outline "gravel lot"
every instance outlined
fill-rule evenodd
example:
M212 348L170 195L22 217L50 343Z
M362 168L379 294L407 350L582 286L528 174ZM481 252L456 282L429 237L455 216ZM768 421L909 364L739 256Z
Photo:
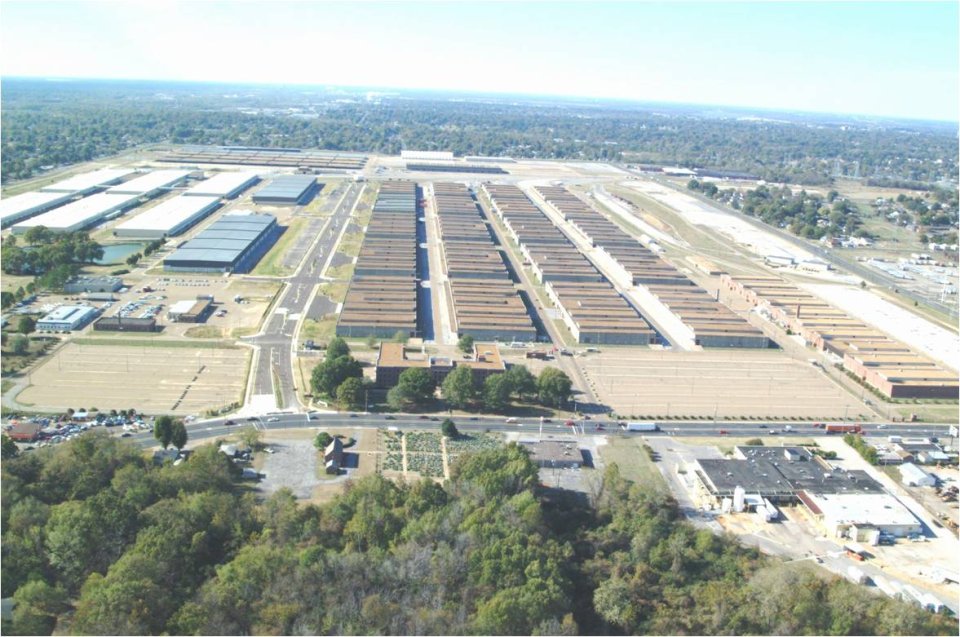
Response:
M260 482L260 487L266 494L271 494L284 487L290 488L296 497L302 499L312 499L314 488L321 483L317 476L317 452L311 441L312 440L286 440L269 444L275 453L265 455L262 472L266 477Z

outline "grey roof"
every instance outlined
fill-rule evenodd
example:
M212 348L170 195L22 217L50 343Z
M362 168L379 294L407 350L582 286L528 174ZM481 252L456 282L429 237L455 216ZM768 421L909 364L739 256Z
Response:
M230 214L223 216L163 260L168 266L186 262L207 262L221 264L231 264L237 260L243 252L276 221L272 215Z
M316 178L311 175L283 175L275 178L266 186L253 195L254 200L265 199L283 199L296 200L300 198L304 192L313 186L316 182Z
M189 247L185 247L177 250L163 261L166 264L170 264L174 265L178 262L200 262L223 263L232 263L240 254L243 250L233 249L221 249L211 248L193 249Z

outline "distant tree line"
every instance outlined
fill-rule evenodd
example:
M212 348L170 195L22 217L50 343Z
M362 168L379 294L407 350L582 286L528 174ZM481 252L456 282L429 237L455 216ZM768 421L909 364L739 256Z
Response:
M858 163L861 173L873 178L917 182L956 181L958 158L955 128L931 126L908 130L900 126L866 125L824 120L816 127L807 122L719 118L680 106L668 112L647 107L521 100L449 100L426 95L344 100L342 93L277 88L96 81L62 83L9 79L2 81L4 100L2 119L2 182L34 176L44 167L62 166L114 154L139 145L158 143L224 144L307 148L397 154L403 148L450 150L459 155L475 154L554 159L617 160L752 172L769 181L816 185L829 183L836 158Z

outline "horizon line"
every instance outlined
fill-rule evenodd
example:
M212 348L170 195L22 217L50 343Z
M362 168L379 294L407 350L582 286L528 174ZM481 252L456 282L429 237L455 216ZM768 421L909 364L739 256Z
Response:
M560 94L542 93L520 93L501 91L487 91L426 87L404 87L392 86L310 83L205 80L158 78L43 76L15 75L0 75L0 80L35 80L61 82L101 81L108 82L163 82L208 85L264 87L307 87L353 89L357 90L372 89L414 92L418 91L483 96L517 97L547 99L580 100L623 103L638 105L656 105L706 108L735 109L770 113L876 119L918 123L949 124L960 129L960 120L922 118L913 116L860 113L843 113L828 111L794 110L784 107L770 107L698 102L680 102L664 100Z

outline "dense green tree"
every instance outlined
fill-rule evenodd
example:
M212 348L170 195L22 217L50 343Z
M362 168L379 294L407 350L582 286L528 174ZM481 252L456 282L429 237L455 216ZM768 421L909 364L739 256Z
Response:
M23 334L28 334L32 333L35 329L36 323L32 317L28 316L21 316L17 323L17 331Z
M162 415L155 418L153 430L154 437L161 445L165 449L170 446L173 438L173 431L174 419L166 415Z
M474 338L469 334L465 334L459 338L458 343L458 349L465 355L469 355L473 353L474 342Z
M510 368L505 372L508 378L512 393L522 402L526 396L537 392L537 380L524 365L515 364L510 366Z
M502 373L489 376L485 379L483 389L483 402L485 411L496 412L502 412L509 404L512 387L511 378L507 373Z
M171 430L170 442L178 451L183 449L186 445L188 440L188 434L183 421L178 419L173 424Z
M441 433L445 436L454 439L459 437L459 432L453 420L448 418L441 423Z
M315 392L334 397L338 387L349 378L363 379L363 370L361 364L350 356L346 355L333 358L328 358L322 363L314 368L311 378L311 385Z
M572 383L568 376L562 371L553 367L548 367L542 370L537 380L537 389L541 402L545 405L559 407L569 399L572 387Z
M33 580L18 588L13 597L13 611L12 634L25 635L44 635L51 634L57 623L58 616L70 608L64 591L51 586L43 580Z
M450 372L442 382L442 394L447 403L455 408L462 409L469 407L477 396L477 389L474 381L472 368L466 366L458 365Z
M321 431L315 436L314 441L314 446L318 449L322 451L333 441L333 437L327 432Z
M361 408L364 403L364 387L361 378L348 378L338 387L336 393L337 401L343 409L355 410Z
M390 406L395 409L400 410L412 407L424 406L433 400L435 388L434 381L427 370L420 368L410 368L402 372L399 377L398 384L388 392L387 399Z
M328 360L332 360L344 356L350 355L350 350L348 345L344 339L340 337L335 337L328 343L324 357Z
M17 445L10 437L5 434L0 434L0 457L4 460L14 458L20 453Z
M11 352L15 355L24 355L28 353L30 340L25 335L17 334L9 338L9 345Z

